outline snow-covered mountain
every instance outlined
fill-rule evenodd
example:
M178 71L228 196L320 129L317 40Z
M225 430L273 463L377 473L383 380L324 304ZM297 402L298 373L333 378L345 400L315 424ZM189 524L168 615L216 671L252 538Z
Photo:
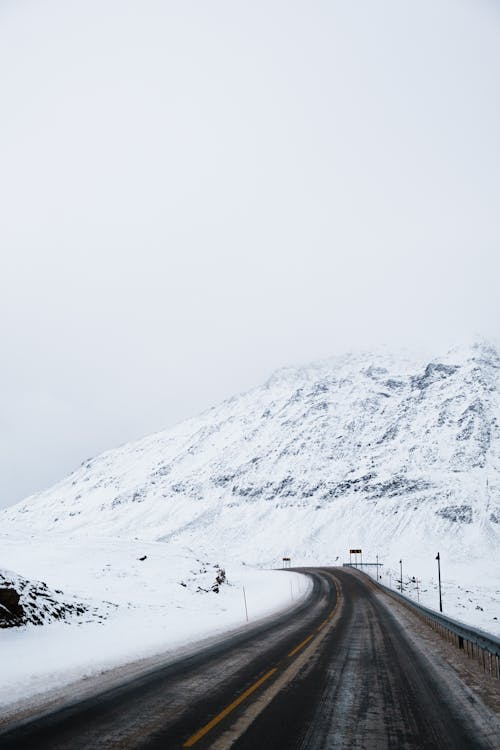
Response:
M227 555L252 562L275 562L286 552L297 562L311 560L326 562L345 556L350 546L361 547L372 555L431 554L427 550L444 549L457 560L498 554L500 537L500 352L485 343L450 351L433 361L384 353L347 355L300 368L281 369L262 386L227 401L178 426L85 461L79 469L53 487L3 511L0 517L4 529L15 528L34 533L61 532L163 541L223 550Z

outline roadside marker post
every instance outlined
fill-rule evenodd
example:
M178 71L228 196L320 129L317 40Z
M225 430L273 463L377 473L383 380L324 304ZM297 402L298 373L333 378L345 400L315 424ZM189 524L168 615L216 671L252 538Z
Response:
M249 621L247 604L245 588L243 585L243 593L245 610L246 618L246 622L248 623Z

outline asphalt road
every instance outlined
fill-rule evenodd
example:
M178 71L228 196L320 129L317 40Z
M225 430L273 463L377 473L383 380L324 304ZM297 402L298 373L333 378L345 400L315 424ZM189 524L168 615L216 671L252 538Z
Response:
M323 750L357 748L366 750L434 748L464 750L500 748L500 739L485 708L475 700L464 700L465 693L444 677L440 666L418 649L370 584L346 569L308 569L314 585L310 599L294 611L231 637L199 653L167 665L99 695L29 721L0 734L1 750L71 750L184 748L223 750Z

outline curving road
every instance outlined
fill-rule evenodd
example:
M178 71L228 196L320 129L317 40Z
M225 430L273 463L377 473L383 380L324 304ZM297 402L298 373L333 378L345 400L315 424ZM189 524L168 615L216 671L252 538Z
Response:
M448 748L455 750L500 748L499 727L494 717L465 687L444 674L442 662L432 660L418 648L411 634L406 633L369 582L346 569L304 569L314 582L310 598L297 609L230 638L196 654L158 668L114 689L14 727L0 734L1 750L70 750L185 748L224 750L266 750L397 749Z

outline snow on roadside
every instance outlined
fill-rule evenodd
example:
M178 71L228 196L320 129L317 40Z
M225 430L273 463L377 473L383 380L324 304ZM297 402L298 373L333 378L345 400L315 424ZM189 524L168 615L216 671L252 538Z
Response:
M470 626L478 628L496 636L500 636L500 589L494 563L490 565L487 561L475 561L475 565L459 564L455 561L442 567L442 596L443 614ZM439 612L439 595L437 565L433 559L429 562L420 560L409 565L404 560L403 575L403 593L414 601ZM398 567L384 566L381 570L381 583L400 592L400 572ZM372 578L377 578L373 567L364 569Z
M164 653L173 658L179 648L235 628L246 626L244 587L250 624L274 612L285 609L306 596L310 588L309 580L300 574L260 569L198 550L191 550L170 544L104 539L54 537L15 539L6 535L1 537L1 564L29 578L42 578L50 586L88 602L106 612L107 619L101 622L54 622L40 627L29 625L0 631L2 659L2 679L0 689L0 708L7 706L84 678L95 677L112 668ZM218 586L218 594L211 589L222 569L226 573L226 581ZM119 606L109 608L109 602Z

